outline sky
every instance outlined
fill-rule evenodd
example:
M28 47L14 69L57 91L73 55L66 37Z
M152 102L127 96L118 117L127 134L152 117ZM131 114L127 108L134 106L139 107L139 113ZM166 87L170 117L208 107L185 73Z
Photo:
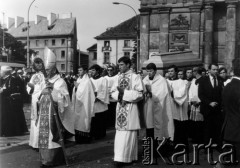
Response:
M36 15L46 16L50 13L62 14L71 12L73 17L76 17L77 23L77 29L78 43L81 51L84 51L98 41L93 38L104 32L108 27L113 27L130 18L136 15L130 7L123 5L114 5L111 3L116 2L125 3L133 7L139 15L140 4L140 0L35 0L30 9L29 20L34 21ZM4 14L4 24L7 25L7 18L10 17L14 18L18 16L24 17L25 21L27 21L27 12L29 6L33 0L0 0L0 21L2 24L3 18L3 12Z

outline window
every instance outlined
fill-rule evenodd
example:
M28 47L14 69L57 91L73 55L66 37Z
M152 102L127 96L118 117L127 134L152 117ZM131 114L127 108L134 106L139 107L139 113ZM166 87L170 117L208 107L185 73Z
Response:
M124 56L126 56L130 58L130 52L124 52Z
M104 41L104 47L109 47L110 45L110 41Z
M61 59L65 59L65 50L62 50L61 53Z
M55 46L55 40L53 38L52 42L52 46Z
M38 48L39 44L39 40L36 40L36 45Z
M65 45L65 39L61 39L61 45Z
M110 59L109 60L110 56L110 53L108 52L104 52L104 63L109 63Z
M130 40L124 40L124 47L130 47Z
M45 40L44 42L45 46L48 46L48 40Z
M65 64L61 64L61 71L65 71Z
M97 52L94 52L93 59L93 60L97 60Z

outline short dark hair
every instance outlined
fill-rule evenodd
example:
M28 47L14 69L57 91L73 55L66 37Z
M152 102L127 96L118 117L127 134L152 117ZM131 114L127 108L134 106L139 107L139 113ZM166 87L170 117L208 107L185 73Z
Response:
M155 72L157 69L157 68L155 64L153 63L149 63L146 67L147 70L149 70L153 69Z
M178 69L178 72L176 73L183 72L184 75L185 71L182 69Z
M102 68L97 64L92 65L89 69L91 69L89 70L95 69L100 75L102 71Z
M129 57L125 56L121 57L118 61L118 63L122 62L126 64L127 65L128 63L130 68L131 66L131 61Z
M195 67L193 68L193 71L196 71L197 72L197 74L200 74L201 76L202 72L204 72L204 70L205 70L206 73L206 70L203 68L202 67ZM203 70L204 69L204 70Z
M168 70L173 68L175 71L176 73L178 70L178 69L176 65L170 65L168 68Z
M211 63L210 65L209 63L208 70L210 70L212 66L213 65L218 67L218 64L215 63Z
M81 65L77 68L80 69L81 67L84 71L88 71L88 70L87 66Z
M220 69L219 67L219 73L224 70L227 74L227 69L225 67L221 67Z
M189 67L190 68L186 68L185 71L186 72L189 70L193 71L193 69Z
M235 58L232 62L233 66L233 70L234 74L235 75L239 77L240 77L240 58Z
M206 69L202 67L201 66L202 72L206 72Z

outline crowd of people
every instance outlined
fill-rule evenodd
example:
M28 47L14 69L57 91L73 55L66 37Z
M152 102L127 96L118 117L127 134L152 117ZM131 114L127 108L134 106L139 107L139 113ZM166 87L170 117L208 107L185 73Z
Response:
M227 75L227 70L215 64L210 64L207 72L203 67L186 68L186 70L178 69L175 65L169 66L164 76L158 73L156 65L152 62L146 66L146 77L142 71L135 72L131 67L131 60L127 57L121 57L118 61L118 67L111 64L103 68L96 64L90 67L80 66L77 75L71 75L59 74L56 65L56 55L49 49L45 49L44 60L38 57L34 59L33 66L35 73L30 77L23 78L21 70L13 73L12 68L5 66L1 66L1 136L11 136L23 134L27 129L23 111L23 100L28 100L27 95L31 95L31 120L29 145L39 151L42 167L55 165L64 158L63 143L71 140L77 143L89 143L94 139L103 139L106 135L106 128L115 126L116 131L114 145L114 163L118 166L138 160L138 131L142 129L146 130L146 136L161 140L168 138L176 144L184 144L188 147L190 143L205 144L211 142L218 145L219 152L224 142L234 144L236 151L236 155L239 160L240 142L240 116L239 105L240 101L239 87L240 82L239 61L235 61L231 77ZM154 141L154 148L158 143Z

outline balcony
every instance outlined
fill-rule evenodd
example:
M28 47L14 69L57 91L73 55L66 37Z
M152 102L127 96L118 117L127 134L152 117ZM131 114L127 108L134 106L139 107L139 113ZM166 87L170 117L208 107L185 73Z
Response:
M109 46L106 46L102 47L102 49L103 53L105 51L112 51L112 48Z

